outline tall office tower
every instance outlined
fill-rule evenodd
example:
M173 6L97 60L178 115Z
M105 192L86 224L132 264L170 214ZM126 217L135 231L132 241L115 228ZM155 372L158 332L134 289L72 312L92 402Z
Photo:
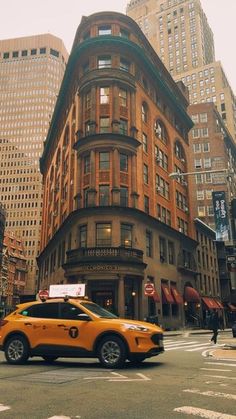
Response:
M165 65L176 81L182 80L190 91L190 103L214 102L227 127L236 142L236 98L225 75L220 61L215 62L214 44L213 35L201 5L200 0L131 0L127 7L127 14L137 22Z
M25 294L33 294L35 291L37 275L37 266L36 259L39 247L42 205L42 186L39 168L39 158L42 153L44 141L47 135L51 117L64 73L68 54L62 41L58 38L49 34L33 36L0 41L0 191L1 201L7 211L6 230L13 233L23 241L28 263L28 276L25 290Z

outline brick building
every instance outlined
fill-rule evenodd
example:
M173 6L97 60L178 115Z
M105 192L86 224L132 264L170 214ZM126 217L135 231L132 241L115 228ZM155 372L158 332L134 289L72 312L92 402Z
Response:
M86 283L87 295L100 304L126 317L143 319L147 314L157 314L164 327L178 327L184 323L183 299L196 305L200 301L196 286L197 269L195 255L194 227L191 221L191 209L186 185L170 178L169 173L178 170L183 173L188 168L188 132L193 124L186 111L188 104L187 98L175 83L135 22L127 16L117 13L103 12L83 18L77 31L41 160L44 188L41 252L38 258L41 288L47 288L50 283ZM144 294L145 283L152 281L156 291L152 298Z

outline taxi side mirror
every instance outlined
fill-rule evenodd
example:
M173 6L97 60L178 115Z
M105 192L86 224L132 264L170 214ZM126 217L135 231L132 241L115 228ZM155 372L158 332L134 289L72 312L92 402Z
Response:
M78 314L77 318L78 320L87 321L91 321L91 318L85 313L80 313L82 314Z

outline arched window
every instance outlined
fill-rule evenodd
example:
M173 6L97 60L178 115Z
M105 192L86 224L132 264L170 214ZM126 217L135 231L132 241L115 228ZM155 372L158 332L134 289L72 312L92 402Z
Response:
M159 119L158 118L155 122L154 126L154 130L156 137L157 137L166 144L168 143L168 134L165 126L163 122Z
M184 163L185 163L185 153L183 147L178 139L176 139L174 146L174 153L176 157Z
M143 101L142 106L142 110L141 108L142 116L142 121L146 123L147 123L148 119L148 107L145 101L144 103Z

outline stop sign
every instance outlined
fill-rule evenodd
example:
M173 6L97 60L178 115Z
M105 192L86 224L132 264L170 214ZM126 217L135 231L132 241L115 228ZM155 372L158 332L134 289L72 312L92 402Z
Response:
M49 294L48 290L39 290L38 295L40 299L47 299L49 298Z
M144 287L144 291L145 295L149 296L153 296L155 292L155 288L153 283L149 282L150 283L146 283Z

